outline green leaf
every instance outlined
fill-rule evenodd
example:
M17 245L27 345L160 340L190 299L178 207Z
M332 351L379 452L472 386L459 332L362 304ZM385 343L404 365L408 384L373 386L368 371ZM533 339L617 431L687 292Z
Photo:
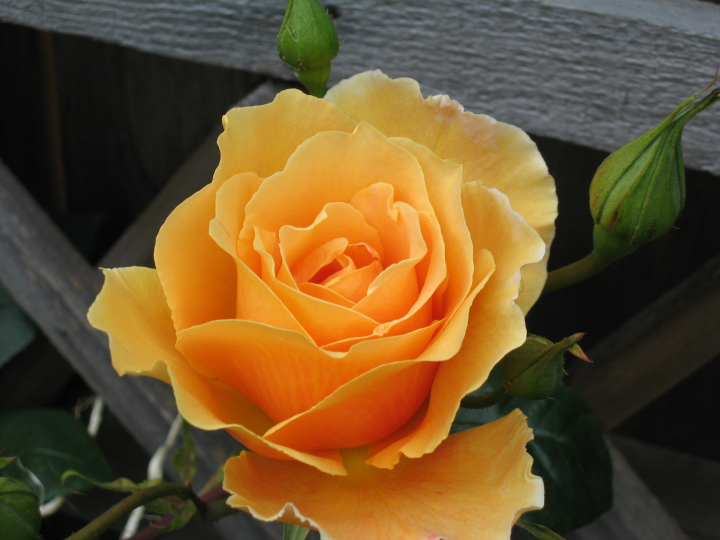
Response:
M77 477L90 484L99 488L111 491L134 493L152 487L165 483L165 481L161 479L146 480L137 484L126 478L121 478L107 482L101 482L82 474L75 470L66 470L61 477L61 482L66 488L70 479Z
M0 450L3 454L17 456L18 460L3 469L3 474L25 481L40 494L43 489L37 484L38 480L44 488L45 501L66 493L61 480L63 472L69 469L77 470L81 474L102 481L111 479L113 475L112 471L94 439L88 435L86 427L68 412L56 409L28 409L0 414ZM88 483L78 478L71 478L66 486L73 491L82 491L91 487Z
M535 538L539 540L564 540L561 536L555 533L546 527L520 519L516 524L519 527L527 531Z
M283 527L283 540L304 540L309 532L309 529L298 525L291 524L285 523Z
M0 283L0 367L22 350L33 340L37 333L37 330L35 326L16 303L4 287Z
M0 528L3 540L36 540L39 533L41 522L38 497L34 491L25 483L15 479L0 476Z
M0 457L0 469L4 468L5 467L15 461L16 457L12 456L13 457Z
M503 417L516 408L521 409L528 417L528 424L534 431L535 439L528 444L528 452L534 458L533 473L543 478L545 486L545 506L542 510L524 514L526 520L549 528L562 534L593 522L612 506L612 469L610 457L601 429L593 417L585 400L566 387L559 386L547 400L525 400L513 398L487 409L460 409L453 425L453 432L462 431ZM494 370L486 386L491 387L498 384L499 370Z
M190 425L183 419L183 443L175 452L173 458L173 465L175 469L180 475L184 484L190 485L197 471L196 461L196 449L192 438Z

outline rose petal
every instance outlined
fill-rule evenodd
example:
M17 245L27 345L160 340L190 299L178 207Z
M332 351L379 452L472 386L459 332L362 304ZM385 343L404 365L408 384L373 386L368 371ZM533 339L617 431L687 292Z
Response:
M358 125L339 109L326 101L317 99L294 89L290 89L277 94L272 103L264 105L230 109L223 118L224 132L218 139L221 156L220 162L214 176L214 182L221 182L238 173L251 171L265 178L283 169L288 159L304 141L323 131L336 131L351 132Z
M251 320L307 334L300 324L265 283L237 257L237 237L244 218L244 207L262 182L254 173L245 173L229 178L216 192L216 217L210 223L210 237L235 261L237 277L237 296L235 317L242 319Z
M318 529L323 540L419 540L444 538L454 540L509 540L512 526L524 512L541 508L544 496L542 480L531 474L532 460L525 450L525 444L533 437L523 414L516 410L503 419L451 436L433 453L418 459L405 459L393 471L380 471L362 463L363 457L358 449L344 454L348 477L328 476L299 463L275 461L246 452L226 463L224 488L232 494L227 504L249 511L254 517L267 521L278 520L299 522Z
M219 379L250 399L269 415L276 423L308 410L348 382L380 365L405 359L421 352L431 335L399 336L384 342L382 347L375 346L359 347L347 353L325 352L299 333L276 328L254 322L238 320L211 321L178 333L177 347L195 370L205 377Z
M522 344L526 336L524 316L520 308L514 303L520 284L520 268L543 257L545 245L535 230L530 227L521 215L513 210L507 197L495 189L488 189L478 181L463 184L462 192L466 218L475 248L486 248L493 255L495 270L474 299L471 294L444 330L420 357L438 353L434 350L442 346L452 351L461 332L465 337L461 347L449 362L443 363L439 369L433 385L428 413L422 424L404 443L400 451L408 457L418 457L433 450L446 437L463 396L482 385L493 367L506 353ZM372 456L370 462L373 466L391 468L399 461L395 445ZM479 279L478 270L483 264L476 256L474 281Z
M365 244L371 247L379 255L379 259L383 260L384 252L380 239L376 230L367 224L362 213L348 203L340 202L326 204L311 225L307 227L295 227L288 225L282 226L279 230L278 236L288 267L293 268L312 251L324 244L339 237L346 238L349 245L360 244Z
M509 196L513 208L522 215L541 236L548 249L554 236L554 221L557 216L557 198L553 179L548 173L547 168L535 145L523 131L516 127L498 122L487 116L464 112L462 106L445 96L433 96L423 99L417 82L411 79L391 79L379 71L361 73L343 81L328 91L324 99L334 103L355 120L369 123L389 137L406 137L428 148L440 157L462 165L464 181L481 180L489 187L496 187ZM548 250L542 260L523 269L523 290L517 302L526 313L540 295L545 282Z
M235 317L237 289L237 273L235 261L208 235L210 222L215 216L215 198L220 184L214 183L204 187L176 207L161 227L156 240L154 256L158 274L170 308L175 329L179 330L212 320Z
M322 345L350 337L355 337L371 334L377 325L377 321L335 303L328 302L308 295L278 280L275 276L275 259L271 252L279 252L276 241L272 238L273 234L258 227L256 230L255 247L261 257L262 265L261 276L263 280L289 310L318 345Z
M380 262L376 260L370 264L345 275L336 278L325 284L324 288L331 290L351 301L351 308L366 297L370 286L373 283L383 270Z
M175 346L175 334L169 308L155 270L143 268L122 268L105 271L105 282L102 290L88 312L88 319L93 326L108 334L113 365L119 374L147 375L165 381L173 386L178 408L185 419L198 428L207 430L228 429L235 438L252 450L275 459L295 459L311 465L329 474L346 474L339 453L326 451L310 454L280 447L262 439L261 434L274 424L267 415L248 399L222 382L205 378L190 368Z
M334 131L320 133L301 144L289 159L283 170L265 179L258 191L246 207L246 219L240 234L239 247L242 259L254 258L258 263L248 265L259 274L260 264L253 252L254 230L256 226L269 231L278 231L284 225L299 227L308 227L328 202L348 202L359 191L377 182L386 182L394 187L396 200L405 202L417 210L433 213L424 183L422 170L413 155L391 142L371 126L361 123L351 134Z

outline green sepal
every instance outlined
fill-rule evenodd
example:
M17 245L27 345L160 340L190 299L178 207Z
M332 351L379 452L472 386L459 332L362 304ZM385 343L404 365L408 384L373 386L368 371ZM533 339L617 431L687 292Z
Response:
M539 540L565 540L561 536L544 526L529 522L519 519L516 525L530 533L535 538Z
M196 458L196 449L191 432L191 426L183 419L182 423L183 439L183 443L175 452L173 458L173 468L180 474L182 481L185 485L191 485L193 479L197 471Z
M283 540L304 540L309 532L308 528L293 524L285 523L283 527Z
M14 462L17 456L13 456L11 457L0 457L0 470Z
M30 486L17 479L5 477L0 477L0 530L3 540L36 540L40 530L41 520L39 509L39 500L37 495Z

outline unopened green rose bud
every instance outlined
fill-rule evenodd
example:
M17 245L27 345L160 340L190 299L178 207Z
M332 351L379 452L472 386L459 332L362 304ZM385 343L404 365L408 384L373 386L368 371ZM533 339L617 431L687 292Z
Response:
M338 55L339 43L336 27L326 9L316 0L288 0L287 7L277 40L278 54L283 61L295 68L296 75L314 97L324 97L330 72L330 62Z
M560 382L563 376L563 353L568 352L588 362L589 360L577 343L585 335L581 333L566 338L555 344L541 336L529 335L522 346L507 354L501 362L504 386L508 394L519 398L536 400L548 397Z
M604 262L608 263L627 254L635 248L664 234L670 230L683 208L685 201L685 185L681 138L684 125L699 112L713 105L720 97L720 87L698 101L698 96L713 85L712 84L681 103L661 124L610 155L597 170L590 188L590 203L592 215L596 224L596 232L594 236L596 255Z

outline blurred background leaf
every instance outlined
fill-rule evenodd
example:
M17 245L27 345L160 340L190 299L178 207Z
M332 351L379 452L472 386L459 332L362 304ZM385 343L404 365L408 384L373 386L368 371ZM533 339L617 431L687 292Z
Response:
M3 469L2 474L24 481L39 494L42 490L38 484L38 480L44 488L45 501L67 493L60 480L63 473L70 468L88 477L101 482L112 480L113 472L94 439L87 432L86 427L68 412L56 409L28 409L0 414L0 452L5 456L17 456L18 460ZM79 478L70 478L67 483L68 488L74 491L82 491L91 488L90 484Z
M5 288L0 283L0 367L28 345L34 338L37 333L36 327L15 302Z

